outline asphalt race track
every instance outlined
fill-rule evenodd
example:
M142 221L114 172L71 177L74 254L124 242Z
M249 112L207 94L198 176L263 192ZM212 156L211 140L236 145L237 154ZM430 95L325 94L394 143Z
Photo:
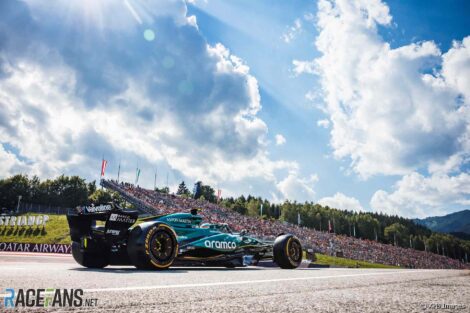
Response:
M132 312L470 312L470 271L443 270L325 269L308 269L286 270L250 267L237 269L213 268L173 268L165 272L139 271L131 267L111 267L101 270L85 269L76 264L70 256L64 256L11 253L0 253L0 262L2 297L6 288L84 288L84 298L97 299L97 307L61 308L53 311L113 312L117 311ZM19 311L30 312L47 311L43 308L26 308ZM13 312L2 305L0 311Z

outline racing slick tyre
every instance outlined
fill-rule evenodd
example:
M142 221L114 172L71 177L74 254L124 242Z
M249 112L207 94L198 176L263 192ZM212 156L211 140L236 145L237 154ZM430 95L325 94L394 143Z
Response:
M82 248L81 243L74 241L72 243L72 253L73 257L77 263L85 267L92 268L102 268L106 267L109 263L106 255L102 252L103 250Z
M172 264L176 257L178 252L178 245L176 235L173 229L168 225L160 223L147 222L134 227L129 236L127 249L129 257L133 265L139 269L157 269L159 270L166 269Z
M301 264L302 260L302 248L300 242L298 238L290 234L286 234L277 237L274 243L273 250L274 262L280 267L284 269L292 269L296 268Z

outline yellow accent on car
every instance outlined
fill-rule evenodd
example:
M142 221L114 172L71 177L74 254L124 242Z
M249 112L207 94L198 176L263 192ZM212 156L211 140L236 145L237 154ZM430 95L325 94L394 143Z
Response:
M179 247L177 240L176 241L177 236L174 230L170 227L164 224L160 224L159 223L158 228L162 227L166 228L170 231L175 235L175 239L176 243L175 248L176 255L175 256L177 255ZM152 260L149 261L157 268L164 269L170 267L174 261L175 258L168 263L163 265L162 264L158 264ZM150 231L147 235L146 242L146 247L145 251L149 256L149 251L147 239L151 237L150 235L151 233Z
M286 245L286 256L288 256L290 260L289 249L289 246L291 241L293 237L290 237L288 240L287 244Z

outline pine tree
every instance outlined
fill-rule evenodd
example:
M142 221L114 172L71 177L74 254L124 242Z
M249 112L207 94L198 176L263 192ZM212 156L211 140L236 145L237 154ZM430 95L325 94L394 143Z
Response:
M190 193L187 187L186 186L184 181L183 181L179 184L178 189L176 194L179 195L189 195Z

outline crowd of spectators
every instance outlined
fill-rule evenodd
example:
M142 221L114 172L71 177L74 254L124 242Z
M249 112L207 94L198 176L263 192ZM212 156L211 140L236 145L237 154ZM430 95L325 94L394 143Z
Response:
M363 261L412 268L438 268L442 269L451 268L470 268L469 264L462 263L458 260L428 252L385 244L369 240L365 240L327 232L318 231L313 229L275 220L243 215L232 210L204 200L200 200L169 194L162 193L142 188L126 183L119 183L112 181L106 181L106 186L120 193L126 199L135 201L148 213L153 210L153 214L167 214L179 212L188 212L192 209L198 209L205 222L214 223L226 223L235 231L246 230L250 235L266 239L273 239L281 233L292 233L300 239L305 247L311 248L318 253L333 255L341 255L346 258Z

